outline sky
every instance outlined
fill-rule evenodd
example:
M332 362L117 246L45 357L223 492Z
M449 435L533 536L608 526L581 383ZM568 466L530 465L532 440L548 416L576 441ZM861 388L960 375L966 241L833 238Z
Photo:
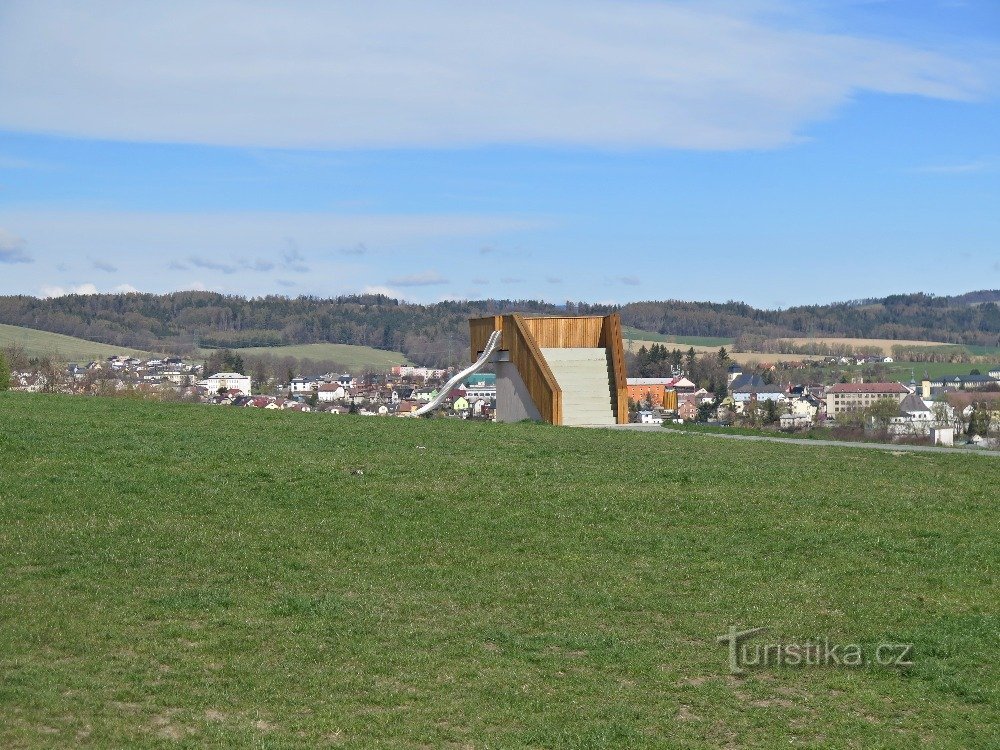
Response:
M0 6L0 294L57 295L79 293L206 289L241 295L334 295L374 291L413 301L497 298L623 302L660 299L737 300L774 308L918 291L946 294L1000 287L1000 3L995 0L551 0L524 2L191 2L5 0Z

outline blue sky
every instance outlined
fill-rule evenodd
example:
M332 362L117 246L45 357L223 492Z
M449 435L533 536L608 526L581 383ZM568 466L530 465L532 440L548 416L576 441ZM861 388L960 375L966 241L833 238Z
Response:
M623 302L646 299L742 300L770 308L912 291L953 293L1000 286L1000 5L992 0L661 2L364 3L74 3L41 1L0 6L0 294L56 295L74 291L164 291L199 288L242 294L333 295L374 289L415 301L494 297Z

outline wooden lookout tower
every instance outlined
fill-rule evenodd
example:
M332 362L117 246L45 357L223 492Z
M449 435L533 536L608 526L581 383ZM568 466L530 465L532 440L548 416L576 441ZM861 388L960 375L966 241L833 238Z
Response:
M471 359L475 363L489 346L494 350L489 360L495 365L497 377L497 398L496 417L498 421L513 422L528 419L539 420L558 425L603 425L622 424L628 421L626 377L620 318L618 313L606 316L554 317L528 317L516 313L470 319ZM498 343L490 338L496 330L500 332Z

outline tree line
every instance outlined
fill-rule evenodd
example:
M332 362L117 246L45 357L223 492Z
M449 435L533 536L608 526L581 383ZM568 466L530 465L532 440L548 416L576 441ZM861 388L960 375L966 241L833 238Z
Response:
M694 335L773 339L797 336L833 336L944 341L959 344L1000 346L1000 291L984 291L952 298L917 294L826 305L801 306L780 310L761 310L740 302L713 303L670 300L631 303L619 306L569 302L560 305L534 300L447 301L428 305L409 303L381 295L350 295L333 298L269 296L251 298L207 292L191 291L159 295L134 293L126 294L70 295L43 299L23 295L0 297L0 322L55 332L119 346L183 355L202 347L235 348L323 342L361 345L403 352L410 360L431 366L454 366L468 358L468 317L508 313L577 315L621 312L623 324L667 335Z

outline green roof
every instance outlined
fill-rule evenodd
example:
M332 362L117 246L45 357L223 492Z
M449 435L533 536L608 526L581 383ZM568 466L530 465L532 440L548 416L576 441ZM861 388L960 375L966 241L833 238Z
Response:
M496 386L496 375L492 373L475 373L467 378L464 382L466 387L484 384L488 386Z

